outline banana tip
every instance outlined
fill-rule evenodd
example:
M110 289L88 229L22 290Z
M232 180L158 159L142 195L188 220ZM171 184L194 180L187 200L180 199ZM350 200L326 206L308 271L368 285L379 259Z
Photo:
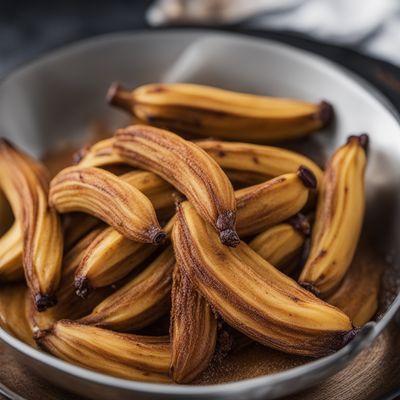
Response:
M74 284L76 295L84 299L86 299L88 295L91 290L91 286L88 278L84 276L77 276L76 278L75 276Z
M299 282L300 283L298 284L306 290L313 294L317 297L320 297L320 292L313 284L306 282L301 282L303 281Z
M81 161L87 154L90 149L90 146L85 146L73 154L73 164L76 165L80 163Z
M298 213L287 221L292 227L301 233L305 236L309 236L311 231L311 227L308 218L304 215L300 213Z
M334 113L332 105L328 102L324 100L320 102L319 107L319 117L321 121L323 127L328 126L332 120L334 115Z
M304 186L310 189L316 189L317 187L317 180L315 174L308 168L302 165L298 168L297 174L301 181L303 182Z
M109 88L106 95L106 102L111 105L123 108L130 110L131 108L131 97L130 92L126 89L118 82L113 82Z
M151 232L150 236L153 244L157 246L164 244L167 238L167 234L163 231L158 228L155 228L153 232Z
M361 147L363 148L366 153L368 153L369 147L369 135L365 133L363 133L359 135L350 135L347 140L347 143L354 141L358 142Z
M236 247L238 246L240 242L240 237L239 239L238 235L235 230L229 229L227 229L220 232L220 239L223 244L230 247Z
M34 300L35 306L38 312L43 312L52 307L56 305L57 303L56 297L53 295L39 293L35 295Z

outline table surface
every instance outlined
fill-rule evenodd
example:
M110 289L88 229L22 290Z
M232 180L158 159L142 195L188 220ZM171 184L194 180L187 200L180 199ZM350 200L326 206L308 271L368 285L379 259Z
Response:
M286 398L286 400L317 400L330 399L353 400L371 400L380 399L386 394L394 389L400 388L400 333L398 325L393 324L374 342L372 346L361 354L346 368L316 387L311 388L297 395ZM27 400L80 400L75 396L59 389L33 374L30 370L16 362L11 353L4 345L0 343L0 381L10 389ZM7 400L0 395L1 400Z

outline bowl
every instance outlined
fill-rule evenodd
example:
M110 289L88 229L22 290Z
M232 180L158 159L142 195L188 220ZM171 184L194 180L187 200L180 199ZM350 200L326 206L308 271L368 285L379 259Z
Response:
M110 82L118 80L130 87L157 81L181 81L207 84L241 91L314 100L327 99L335 106L336 118L333 126L310 138L290 145L322 162L333 149L344 142L349 133L369 132L371 142L367 175L367 210L364 229L373 240L374 245L390 262L383 280L391 284L399 282L400 214L400 170L397 163L400 158L400 133L399 116L387 101L367 83L343 68L318 56L276 42L234 34L209 31L181 30L175 31L123 33L98 37L56 51L16 71L0 83L0 129L2 134L33 155L38 157L51 147L77 140L92 129L93 122L100 118L113 128L126 124L130 120L126 115L107 106L103 99ZM366 324L355 339L335 354L280 373L223 384L201 386L152 384L120 379L87 370L65 362L26 345L0 328L0 339L11 348L18 359L37 373L55 384L75 393L97 399L232 399L273 399L302 390L336 373L372 342L384 329L400 307L400 296L390 295L399 293L399 286L385 292L385 300L379 320Z

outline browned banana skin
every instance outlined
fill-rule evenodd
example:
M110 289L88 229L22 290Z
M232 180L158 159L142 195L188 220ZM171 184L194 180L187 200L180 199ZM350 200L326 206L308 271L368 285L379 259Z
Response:
M195 141L195 143L210 155L230 177L235 178L237 175L242 181L250 178L253 185L281 175L297 171L302 165L312 171L319 183L322 179L323 173L321 169L317 164L307 157L301 154L283 148L239 142L231 142L209 139Z
M134 125L117 131L115 136L114 149L128 164L154 172L172 185L190 200L205 219L210 222L219 233L222 243L232 247L238 245L239 241L235 228L236 220L236 204L232 185L217 163L206 153L196 145L171 132L143 125Z
M317 187L317 183L316 178L312 171L301 165L296 173L290 173L272 179L263 183L235 191L235 195L237 204L237 231L241 237L249 236L256 234L293 216L302 210L308 200L310 195Z
M51 182L49 198L52 205L61 213L81 211L88 213L102 220L131 240L158 245L164 243L166 236L160 226L153 206L148 198L140 191L110 172L97 168L83 168L78 166L65 169L58 174Z
M75 273L75 288L78 296L85 298L90 291L94 289L111 285L123 278L136 268L152 254L158 249L148 244L131 241L118 233L113 228L109 227L99 233L88 247L81 258L79 267ZM164 231L169 235L175 222L175 217L174 215L164 227Z
M340 286L325 300L329 303L339 308L349 316L355 327L362 327L364 324L373 319L378 309L379 297L381 282L381 278L386 265L382 255L376 254L375 246L371 243L367 243L360 246L356 253L352 263Z
M23 264L26 280L38 311L43 311L56 304L55 292L58 286L61 274L61 266L63 250L63 235L59 217L55 210L48 206L49 174L45 167L17 149L5 139L0 139L0 184L11 206L13 213L21 228L23 239Z
M35 338L41 348L66 361L106 374L122 378L139 381L170 383L171 381L167 376L171 355L169 337L143 336L118 333L96 327L80 324L76 322L67 320L60 320L51 329L39 332Z
M29 313L30 324L33 331L44 330L48 329L57 321L63 319L69 319L73 320L81 318L91 312L95 306L96 306L113 292L113 289L109 287L105 288L100 288L89 295L84 301L75 295L73 284L75 272L87 248L101 231L101 227L92 231L85 236L70 250L66 254L63 259L63 264L61 280L59 287L56 293L58 301L55 306L43 312L39 312L33 307L30 308Z
M112 105L125 110L152 125L180 132L206 137L212 136L230 140L244 140L248 142L274 142L299 138L306 136L328 125L333 117L333 107L325 101L315 104L295 100L276 98L239 93L201 85L178 83L157 83L140 86L131 92L124 88L119 83L113 83L108 91L106 99Z
M169 246L153 261L142 271L110 296L106 298L94 309L92 313L79 320L82 323L97 326L118 331L136 331L149 325L164 315L169 311L171 302L171 295L172 273L175 262L172 246Z
M202 220L189 203L185 202L178 207L178 216L172 236L177 263L182 266L195 286L226 322L254 340L271 347L288 353L318 357L333 353L351 340L358 331L353 330L349 318L339 310L320 300L302 288L294 281L277 270L253 251L243 241L237 248L228 250L216 242L216 235L210 226Z
M174 381L178 383L189 383L207 368L214 354L217 337L217 319L208 303L195 289L184 271L177 264L174 270L173 278L172 303L170 333L172 349L172 356L170 374Z
M29 310L32 299L28 289L25 284L19 283L15 284L9 284L0 288L0 327L4 329L17 338L22 341L33 347L37 347L33 338L33 332L31 329L28 319Z

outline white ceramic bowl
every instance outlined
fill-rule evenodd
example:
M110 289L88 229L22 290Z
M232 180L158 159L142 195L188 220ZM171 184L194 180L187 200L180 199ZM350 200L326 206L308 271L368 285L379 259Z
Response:
M398 116L386 101L367 84L347 71L315 55L271 41L230 34L201 31L179 31L115 34L92 39L57 51L12 73L0 86L0 132L37 157L47 148L62 141L74 140L91 127L92 122L100 116L116 127L129 120L124 114L106 106L103 99L110 82L118 79L131 87L154 81L185 81L209 84L243 91L316 100L327 99L334 105L337 115L334 127L303 142L299 146L306 154L311 153L321 160L338 145L343 143L349 133L368 132L372 141L367 176L367 214L365 229L374 236L376 246L392 257L392 274L399 276L398 266L400 195L400 129ZM0 329L0 339L13 349L16 357L39 374L56 384L74 392L96 399L188 399L273 399L308 387L335 373L372 342L384 328L400 306L400 297L398 297L379 322L367 325L351 343L333 355L281 373L227 384L204 386L184 386L142 383L115 378L77 367L27 346Z

